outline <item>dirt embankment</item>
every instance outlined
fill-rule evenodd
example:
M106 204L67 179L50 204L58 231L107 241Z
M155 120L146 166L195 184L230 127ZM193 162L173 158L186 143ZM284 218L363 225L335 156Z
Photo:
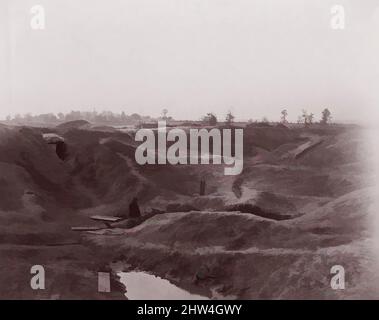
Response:
M274 221L247 214L228 212L190 212L158 215L146 221L141 225L130 230L116 229L93 233L87 236L87 241L96 245L99 251L113 251L115 260L123 264L118 263L118 271L140 270L155 274L191 292L211 297L226 297L246 299L285 298L290 299L323 299L352 298L361 296L374 297L376 292L374 285L362 276L368 271L367 266L372 266L372 262L368 256L365 240L357 236L351 237L347 229L322 226L318 230L316 226ZM332 290L330 286L330 268L334 265L343 265L349 278L349 287L343 292Z
M23 298L106 298L97 293L97 271L108 268L112 261L120 261L125 264L125 269L136 268L157 274L189 290L210 296L216 291L223 296L246 298L300 298L353 297L358 293L363 271L371 262L366 253L367 204L372 200L366 197L365 172L359 154L359 138L353 129L321 130L314 132L304 129L266 128L247 128L244 137L245 156L243 173L236 177L224 176L221 166L137 166L134 160L135 143L133 137L128 134L102 128L98 130L84 122L51 129L41 129L1 126L0 131L0 221L0 253L2 257L0 267L8 270L10 265L15 266L7 273L2 273L0 279L1 287L0 297ZM71 226L91 224L88 215L128 215L127 209L130 201L135 195L139 198L143 212L173 212L154 216L135 228L106 230L96 234L82 235L70 231ZM351 289L341 293L329 290L329 271L332 264L344 264L350 276ZM39 295L29 289L30 266L34 264L47 265L49 290ZM62 136L67 144L67 158L63 161L57 155L54 146L46 144L41 134L51 132ZM206 179L206 191L204 196L199 196L199 182ZM243 212L225 212L236 209ZM120 297L119 291L112 297Z

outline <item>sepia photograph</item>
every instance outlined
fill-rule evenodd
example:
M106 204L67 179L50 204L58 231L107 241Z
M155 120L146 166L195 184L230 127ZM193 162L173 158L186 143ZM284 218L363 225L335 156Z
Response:
M246 300L378 300L379 294L379 0L63 0L0 0L0 300L139 300L134 315L169 317L192 314L241 315ZM151 304L152 300L182 301L181 307Z

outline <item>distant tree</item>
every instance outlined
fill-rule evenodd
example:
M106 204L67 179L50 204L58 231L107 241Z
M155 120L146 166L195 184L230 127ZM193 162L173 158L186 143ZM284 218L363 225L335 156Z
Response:
M97 110L94 108L91 114L91 121L95 121L98 114Z
M103 113L98 113L95 118L95 122L97 123L101 123L106 122L106 115ZM66 117L67 119L67 116Z
M235 117L234 116L231 112L232 111L229 111L226 116L225 122L227 123L225 124L231 125L234 121Z
M328 108L325 108L322 112L322 117L320 123L322 124L326 124L330 123L332 116L331 118L331 113Z
M81 118L81 114L80 111L71 111L70 113L66 114L65 119L65 121L70 121L79 120Z
M53 113L49 113L47 114L41 114L40 117L40 121L43 123L53 123L57 121L57 117Z
M167 118L168 111L165 107L162 111L162 117L160 117L164 120L168 119Z
M306 110L304 108L302 111L301 119L302 117L302 122L303 122L306 127L308 123L308 121L307 123L308 119L308 114Z
M107 111L105 112L106 116L107 122L111 123L115 122L116 118L112 111Z
M212 113L207 113L207 115L203 117L202 121L208 124L209 125L213 126L217 124L218 121L216 116Z
M288 113L286 109L285 109L281 111L281 123L285 123L289 122L287 120Z
M132 121L133 122L138 122L142 120L143 120L141 116L142 115L136 114L138 113L134 113L129 116L129 117Z
M16 114L14 118L15 121L17 122L21 122L22 120L22 118L20 114Z
M19 123L19 124L31 122L32 123L54 123L68 121L82 120L86 120L93 123L104 124L133 124L140 123L142 120L147 122L157 120L147 116L142 116L134 112L132 115L126 115L125 112L118 113L114 113L110 111L104 111L100 113L94 110L92 111L74 111L74 110L66 114L60 112L56 114L51 113L34 115L30 114L23 115L18 114L13 117L10 115L6 117L6 121L11 122ZM167 117L167 113L165 113L166 120L171 120L173 117Z
M212 125L216 125L218 121L216 115L215 115L212 113L208 114L209 116L209 124Z
M33 121L33 117L31 113L28 113L24 115L24 118L25 122L31 122Z
M65 119L65 115L64 114L60 112L60 113L57 114L59 121L64 121Z
M309 124L313 124L314 116L314 114L312 113L308 115L308 122Z
M261 122L265 124L268 124L269 122L268 118L265 116L263 117Z
M77 120L85 120L91 122L93 122L94 121L96 117L95 118L96 112L95 114L92 110L92 112L81 112L81 118Z
M124 111L123 110L120 116L120 120L123 122L125 122L127 119L127 117Z
M303 122L305 126L309 126L309 125L313 124L314 116L313 112L312 114L311 112L309 115L307 111L303 109L302 112L301 119L303 120L300 122Z

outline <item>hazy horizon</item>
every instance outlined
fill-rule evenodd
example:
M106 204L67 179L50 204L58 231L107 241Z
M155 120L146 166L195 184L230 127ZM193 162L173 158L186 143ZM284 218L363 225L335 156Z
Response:
M66 113L72 110L125 112L158 117L163 108L167 108L171 116L177 119L198 119L207 112L214 112L221 120L230 109L239 120L268 118L273 121L278 120L282 109L287 108L289 121L295 121L303 109L313 112L317 120L326 106L332 111L333 119L339 122L373 122L379 115L377 109L379 98L376 87L379 82L378 63L379 45L376 36L379 26L379 0L368 0L363 4L357 0L342 0L337 2L346 8L346 30L334 30L330 28L331 8L335 1L326 0L310 2L299 0L278 1L270 0L116 0L110 1L94 0L38 1L46 9L46 29L37 31L30 28L30 8L37 3L30 0L3 1L0 5L0 64L1 76L0 103L0 118L17 114Z

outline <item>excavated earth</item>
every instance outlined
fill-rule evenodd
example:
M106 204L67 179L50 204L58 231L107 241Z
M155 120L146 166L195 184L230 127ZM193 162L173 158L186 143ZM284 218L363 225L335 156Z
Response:
M247 126L244 130L244 170L240 176L225 176L221 165L138 166L133 158L137 144L132 133L122 132L109 127L98 127L81 121L50 128L41 128L0 126L0 298L45 299L123 299L125 288L120 283L117 273L121 271L143 271L163 278L189 292L212 298L272 299L295 298L313 299L378 298L377 255L376 181L375 150L368 142L369 130L353 126L315 126L310 128L262 127ZM112 228L88 232L72 232L71 226L103 226L88 218L93 215L103 215L128 217L128 205L134 197L138 198L143 217L136 220L129 219L114 224ZM41 264L46 270L46 290L33 291L30 287L30 267ZM332 275L330 271L335 264L345 267L346 290L333 290L330 285ZM99 271L112 272L111 293L98 293L97 275ZM199 195L200 180L206 180L206 195Z

